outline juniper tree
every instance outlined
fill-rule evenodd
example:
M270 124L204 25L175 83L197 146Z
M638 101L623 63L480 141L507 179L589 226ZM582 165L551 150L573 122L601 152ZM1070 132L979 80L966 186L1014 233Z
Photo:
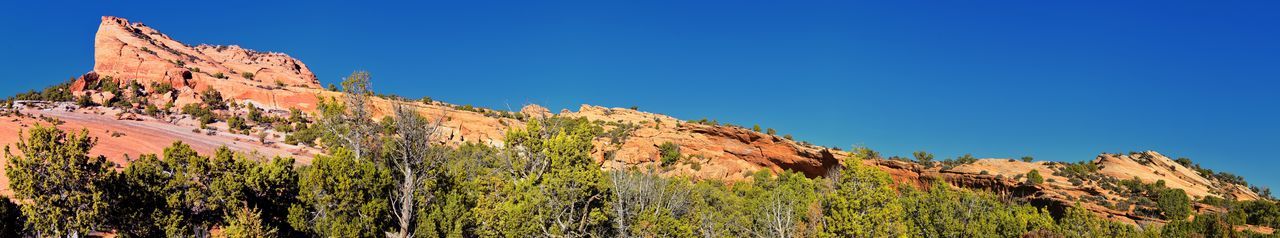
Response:
M37 125L29 131L29 136L20 135L15 146L20 154L13 154L7 145L5 149L5 157L9 161L6 172L15 198L31 205L21 206L22 213L27 219L27 227L35 236L60 236L75 237L87 235L91 232L103 229L107 221L110 201L106 189L113 174L113 165L102 156L92 157L87 154L97 144L97 140L88 136L87 130L82 130L78 133L70 134L56 128Z

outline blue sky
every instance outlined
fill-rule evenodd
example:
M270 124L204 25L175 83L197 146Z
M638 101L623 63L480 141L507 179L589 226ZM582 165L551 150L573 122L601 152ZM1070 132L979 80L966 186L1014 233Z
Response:
M760 124L820 145L836 146L865 145L895 156L925 149L944 159L970 153L980 157L1019 157L1028 154L1044 160L1087 161L1101 152L1156 150L1173 157L1188 157L1210 168L1234 172L1264 186L1280 185L1276 150L1280 143L1280 3L1273 1L1122 1L887 1L883 2L825 1L451 1L443 3L410 3L231 1L169 1L164 3L48 1L39 4L13 1L0 4L0 72L5 72L1 95L40 88L86 72L92 68L92 38L101 15L114 15L145 23L187 44L238 44L252 49L285 52L304 61L327 85L358 69L371 70L377 91L413 97L427 96L454 103L517 109L524 103L538 103L555 110L585 104L639 108L687 119L707 118L743 125Z

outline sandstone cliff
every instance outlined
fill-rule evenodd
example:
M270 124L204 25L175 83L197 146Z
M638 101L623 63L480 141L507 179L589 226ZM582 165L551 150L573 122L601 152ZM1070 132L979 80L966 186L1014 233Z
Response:
M822 176L848 156L846 152L815 146L739 127L691 123L668 116L629 109L583 105L576 111L566 110L556 113L537 105L529 105L516 112L468 108L440 102L408 102L374 97L371 102L375 116L387 115L396 103L412 107L432 119L441 119L445 132L442 142L453 145L470 142L499 146L506 131L525 122L526 118L558 116L581 117L600 122L608 133L596 140L593 155L607 170L649 166L666 175L683 175L701 179L741 180L758 170L780 171L787 170L799 171L811 177ZM305 64L284 54L259 52L235 46L189 46L142 24L115 17L104 17L95 37L95 69L73 82L72 89L78 94L103 98L116 96L92 90L89 86L110 79L110 83L170 84L176 93L152 96L150 103L161 104L173 101L175 105L200 102L199 92L211 89L236 102L250 102L263 108L283 110L293 108L313 113L321 97L342 97L341 93L324 90ZM1095 181L1074 182L1060 172L1064 164L1048 162L1027 162L1004 159L981 159L972 163L949 166L927 166L910 161L888 160L866 160L862 162L886 171L902 184L926 188L936 180L958 187L987 190L1026 200L1056 212L1077 202L1095 212L1116 220L1132 223L1162 222L1116 204L1124 198ZM1169 187L1182 189L1195 199L1210 196L1258 199L1258 195L1241 186L1208 178L1155 152L1123 155L1103 154L1090 162L1099 167L1097 175L1116 180L1136 178L1148 183L1163 180ZM110 130L124 132L124 137L100 137L105 145L144 145L131 148L161 148L175 138L169 135L141 130L130 131L127 126L112 126ZM295 154L305 156L316 148L296 148L287 152L278 147L251 148L271 144L244 142L237 145L277 155ZM669 142L679 146L682 160L662 167L659 146ZM1025 183L1021 175L1036 169L1050 181L1036 185ZM106 156L118 158L127 153L144 153L137 150L105 150ZM78 118L72 122L91 121L95 118Z

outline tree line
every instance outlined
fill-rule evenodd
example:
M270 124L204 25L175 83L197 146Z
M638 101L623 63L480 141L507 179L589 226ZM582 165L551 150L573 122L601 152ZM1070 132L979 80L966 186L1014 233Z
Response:
M7 172L14 198L0 200L0 237L76 237L107 231L123 237L1021 237L1107 237L1264 236L1235 230L1226 215L1206 214L1160 226L1133 226L1110 221L1074 206L1057 216L1025 202L981 191L959 190L938 182L924 189L894 183L886 173L859 161L879 158L876 152L862 147L826 176L811 179L800 173L758 171L747 182L656 176L652 168L604 171L591 154L594 140L604 132L600 124L581 118L529 118L524 126L507 132L500 147L471 143L453 147L437 143L444 134L440 121L424 118L407 105L396 105L385 120L374 122L369 102L368 73L358 72L343 82L344 98L331 98L320 104L318 141L328 152L299 167L292 158L261 159L221 147L211 155L197 153L188 145L177 141L158 155L140 155L121 170L101 156L88 155L97 142L84 131L70 132L39 125L21 134L14 154L6 146Z

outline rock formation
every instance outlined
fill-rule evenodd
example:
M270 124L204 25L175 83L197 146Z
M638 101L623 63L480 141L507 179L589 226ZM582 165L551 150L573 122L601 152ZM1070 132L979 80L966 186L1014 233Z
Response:
M630 109L582 105L577 111L563 110L557 114L541 106L527 105L518 112L504 112L486 109L465 108L441 102L408 102L375 97L371 100L374 116L388 115L395 104L405 105L443 123L445 132L441 142L454 145L469 142L500 146L506 131L523 123L526 119L556 116L585 118L602 124L606 133L594 142L596 149L593 154L605 169L654 168L660 174L689 176L698 179L742 180L759 170L778 172L789 170L801 172L811 177L824 176L850 153L811 145L735 126L709 125L683 121L669 116ZM294 108L313 113L320 98L339 97L343 94L322 89L314 74L300 61L281 53L263 53L234 46L186 45L142 24L115 17L104 17L95 37L95 69L75 80L70 88L78 95L90 95L101 102L117 95L95 91L93 85L134 81L144 85L172 85L176 92L152 97L149 101L155 105L172 101L177 106L200 102L200 91L216 90L229 100L252 103L262 108L283 110ZM1057 213L1079 201L1088 209L1116 220L1132 223L1162 222L1133 212L1131 208L1117 208L1104 205L1124 198L1092 181L1075 183L1057 172L1063 164L1048 162L1026 162L1007 159L982 159L972 163L949 166L927 166L908 161L879 159L861 161L886 171L900 184L925 188L937 180L958 187L991 191L1027 200ZM1154 151L1126 155L1102 154L1091 162L1100 168L1097 174L1117 180L1136 178L1149 183L1163 180L1169 187L1182 189L1195 199L1210 196L1258 199L1258 195L1242 186L1208 178ZM143 130L131 131L123 126L111 129L129 135L123 138L135 141L160 141L170 139L162 133ZM679 146L681 160L662 167L659 146L668 142ZM1032 170L1038 170L1049 182L1036 185L1028 184L1018 178ZM104 144L121 145L131 143L116 137L100 137ZM260 151L281 151L277 148L265 148ZM93 118L82 118L74 122L97 120Z
M286 109L290 107L311 108L315 106L315 92L320 91L321 87L315 75L300 61L282 53L262 52L245 49L238 46L187 45L141 23L131 22L123 18L104 16L95 35L94 70L72 83L72 91L83 91L87 86L107 79L119 84L135 81L145 86L156 84L168 84L178 91L174 98L177 105L199 101L198 94L203 90L214 88L228 98L250 101L267 108Z

